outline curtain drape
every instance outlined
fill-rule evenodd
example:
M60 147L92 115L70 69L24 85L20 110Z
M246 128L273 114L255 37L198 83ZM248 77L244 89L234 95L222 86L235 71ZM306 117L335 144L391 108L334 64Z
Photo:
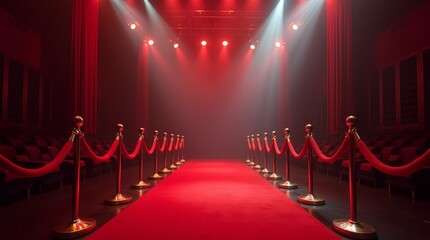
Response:
M86 133L96 133L97 127L97 91L98 69L98 9L99 5L98 0L73 0L72 30L72 45L71 49L72 67L72 78L74 86L74 101L73 114L82 116L85 120L85 129Z
M353 107L352 65L351 32L351 0L326 0L327 39L327 111L328 135L336 135L344 132L346 123L342 120L349 115L353 114L354 106Z

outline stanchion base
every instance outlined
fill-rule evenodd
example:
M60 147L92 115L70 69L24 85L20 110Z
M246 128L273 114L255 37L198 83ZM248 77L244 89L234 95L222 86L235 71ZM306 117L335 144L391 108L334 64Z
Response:
M105 204L108 205L119 205L126 204L130 202L131 202L132 198L133 197L125 195L118 193L120 194L116 194L112 199L109 199L105 200Z
M308 194L305 196L299 196L297 197L297 201L303 204L309 205L320 206L318 205L323 205L325 204L325 200L321 198L318 198L312 194Z
M186 160L185 159L181 159L180 162L182 163L186 163Z
M260 173L264 173L265 174L269 173L268 169L266 168L262 168L264 169L260 170Z
M364 223L357 222L351 221L353 220L341 219L335 219L337 220L333 220L332 225L333 229L337 232L345 236L356 239L377 239L377 234L375 229L371 226Z
M184 164L182 162L178 161L174 164L177 165L179 165L177 166Z
M143 181L140 181L136 184L131 185L131 188L134 189L141 189L148 188L152 185L149 183L147 183Z
M87 234L94 230L96 227L96 220L91 218L87 218L81 219L78 218L77 220L74 220L66 224L61 225L57 226L54 230L53 235L55 238L66 239L76 238Z
M157 173L152 174L154 175L148 177L148 179L153 180L159 180L165 178Z
M248 163L248 165L253 166L255 165L255 163L251 161L251 162Z
M270 174L268 177L267 175L267 179L272 180L278 180L282 179L282 177L277 175L276 173L274 173Z
M252 167L255 169L261 169L261 166L258 164L257 164Z
M298 187L298 185L287 180L288 181L283 182L285 183L281 183L278 185L280 188L287 189L297 189Z
M246 163L250 163L251 162L250 159L246 159L245 162Z
M173 164L168 168L172 169L176 169L179 168L175 165Z
M172 171L167 168L165 168L160 172L163 173L169 173Z

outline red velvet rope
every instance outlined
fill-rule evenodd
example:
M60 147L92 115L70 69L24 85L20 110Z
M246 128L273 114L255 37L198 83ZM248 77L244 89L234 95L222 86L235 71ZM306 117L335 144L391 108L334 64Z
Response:
M158 142L158 138L156 137L155 137L152 144L151 149L148 149L146 145L147 144L143 144L144 150L144 152L150 155L153 154L156 148Z
M271 148L268 143L267 138L264 139L264 143L266 150L266 152L270 153L271 152Z
M249 137L247 140L248 146L248 148L251 152L252 148L251 143Z
M375 156L362 140L358 138L356 142L357 147L369 163L378 170L384 173L389 175L402 176L408 176L413 173L420 170L424 167L430 164L430 148L424 154L417 158L413 161L405 165L401 166L390 166L385 164L375 157Z
M177 138L176 141L174 149L175 151L179 149L179 138Z
M253 138L251 141L252 150L255 151L256 149L255 141Z
M128 152L124 143L122 141L121 144L121 152L123 156L127 159L132 159L136 158L137 154L138 154L141 147L142 140L142 136L141 138L140 136L136 144L134 151L132 153L128 153Z
M308 141L305 141L305 142L300 152L298 154L295 150L290 140L288 138L287 140L288 147L289 149L291 154L294 158L299 159L303 158L303 157L306 153L308 147Z
M168 152L171 152L173 148L173 146L174 138L171 138L169 143Z
M159 152L162 152L160 153L164 152L164 151L166 147L167 139L165 138L163 138L163 142L161 146L162 147L158 147Z
M86 141L85 138L81 138L81 144L82 150L86 153L84 154L88 154L90 158L96 162L106 162L110 161L110 159L115 152L119 143L119 140L117 139L116 138L105 155L99 156L94 152Z
M337 161L341 157L342 157L344 153L348 150L349 142L349 137L346 136L343 141L342 144L336 152L330 157L327 156L323 154L321 150L315 140L311 135L309 138L309 140L311 145L315 152L320 158L323 162L329 163L333 163Z
M50 162L44 166L36 169L29 169L21 167L15 164L0 154L0 169L4 171L6 175L6 179L18 178L23 178L38 177L49 173L57 170L59 166L64 159L73 147L73 142L68 141L59 152L57 156Z
M283 144L282 149L279 149L276 139L275 137L273 140L273 143L275 151L278 155L283 155L281 154L285 153L287 146L287 139L285 139Z
M180 140L180 144L179 148L182 150L184 146L184 140L182 139Z
M262 146L259 138L257 138L257 143L258 149L261 153L263 151L263 147Z

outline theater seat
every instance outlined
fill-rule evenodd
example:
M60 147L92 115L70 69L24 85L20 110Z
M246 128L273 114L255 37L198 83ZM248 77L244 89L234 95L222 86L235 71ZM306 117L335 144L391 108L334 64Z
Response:
M368 181L372 182L374 187L381 187L385 186L385 174L374 168L369 162L365 161L360 166L358 170L358 174L357 174L360 180L360 183L364 183L364 182ZM385 162L386 162L391 153L395 150L395 147L392 146L388 147L383 147L378 154L374 154L380 161Z

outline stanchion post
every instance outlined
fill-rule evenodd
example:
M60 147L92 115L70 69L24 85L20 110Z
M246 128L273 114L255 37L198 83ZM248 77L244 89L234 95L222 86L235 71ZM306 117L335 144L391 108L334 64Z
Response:
M255 150L254 152L255 145L255 141L253 133L251 136L251 160L250 158L251 162L247 165L250 165L251 167L255 165L254 158L255 160Z
M356 147L355 138L356 134L356 130L355 126L357 122L357 118L354 116L349 116L346 120L346 124L349 128L348 132L349 144L349 158L350 162L349 169L349 179L350 201L350 219L339 219L333 220L332 225L333 229L337 232L345 236L357 239L376 239L377 235L376 230L371 226L357 221L357 207L356 200L357 196L356 191L356 162L355 155Z
M180 160L180 135L177 135L177 137L178 147L176 151L177 153L177 160L175 164L179 166L183 164Z
M258 171L262 168L261 167L259 164L259 147L258 143L260 143L260 134L256 134L257 144L255 149L256 155L256 164L252 167Z
M122 133L124 128L122 124L117 124L117 131L118 131L117 135L119 142L119 144L117 150L117 180L116 191L116 195L113 196L113 198L107 199L105 200L105 204L108 205L118 205L125 204L131 202L132 198L132 197L127 195L123 195L121 192L121 188L122 168L122 159L121 146L123 143L123 135Z
M167 142L166 142L166 146L163 153L164 165L164 167L162 171L161 172L161 173L166 174L172 171L168 169L167 166L166 151L167 153L166 147L167 149ZM167 140L167 132L164 132L163 137L163 142L168 141Z
M131 185L131 188L136 189L141 189L148 188L152 185L149 183L144 182L143 178L144 172L144 157L143 144L145 144L144 137L144 132L145 132L144 128L140 128L139 131L139 135L141 139L142 143L140 150L139 172L139 179L138 183Z
M260 170L260 173L266 174L270 173L269 172L267 168L267 150L265 146L263 147L264 151L263 168L264 169ZM268 141L267 140L268 134L266 131L264 134L264 142Z
M273 170L271 174L267 177L267 179L274 180L278 180L282 179L282 177L277 175L276 172L276 156L277 154L275 149L272 149L273 158L272 161L272 170ZM272 131L272 141L276 141L276 132L274 131Z
M154 175L147 177L151 180L156 180L163 179L163 176L159 175L158 172L158 132L156 129L154 132L154 140L156 145L154 151Z
M57 226L54 230L53 237L65 239L76 238L88 234L96 228L96 220L91 218L79 218L79 206L80 184L80 141L83 136L83 134L80 129L83 124L83 118L79 116L75 116L73 120L74 122L74 128L70 140L74 142L74 173L72 207L72 220L68 223Z
M297 189L298 187L298 185L294 183L291 183L289 179L290 177L290 170L289 166L290 152L288 147L286 147L286 163L285 177L286 181L284 183L280 183L278 186L281 188L286 189ZM290 132L289 128L285 128L284 131L284 141L290 141Z
M173 144L173 146L171 152L171 164L169 168L171 169L175 169L179 168L174 164L174 155L175 151L174 146L174 134L171 134L171 138L170 140Z
M248 134L247 139L247 160L246 158L245 163L248 163L252 162L250 160L250 147L249 149L250 142L250 138Z
M182 135L181 138L181 144L182 142L181 147L181 158L180 162L183 163L187 162L186 161L184 157L184 152L185 142L184 135Z
M321 198L316 197L313 193L313 177L312 156L312 148L310 144L310 138L312 135L313 126L311 124L307 124L305 127L307 134L306 139L308 147L308 194L305 196L298 196L297 199L298 202L308 205L323 205L325 204L325 200Z

